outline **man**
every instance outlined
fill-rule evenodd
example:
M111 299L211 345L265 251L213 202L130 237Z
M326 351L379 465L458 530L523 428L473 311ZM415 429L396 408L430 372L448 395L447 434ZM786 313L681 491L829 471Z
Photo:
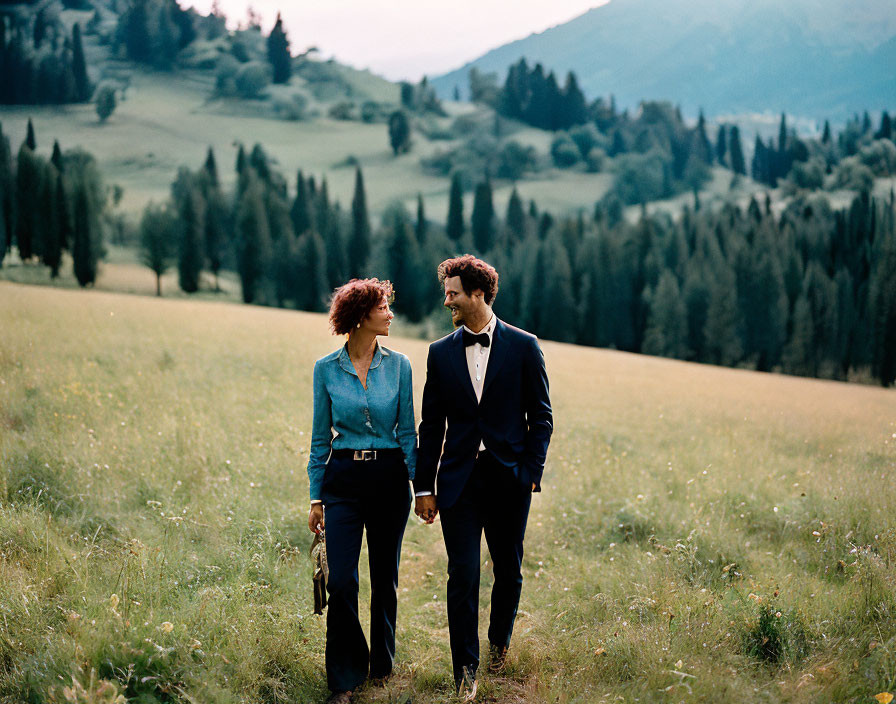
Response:
M478 617L481 536L484 531L494 571L489 630L489 670L497 674L503 669L521 593L523 542L532 493L539 490L553 424L547 376L542 353L535 336L497 320L491 307L498 289L498 275L494 268L470 254L443 262L437 272L457 331L430 345L419 427L419 446L415 488L415 513L430 524L439 512L448 556L447 602L453 670L457 691L466 702L475 699L479 658Z

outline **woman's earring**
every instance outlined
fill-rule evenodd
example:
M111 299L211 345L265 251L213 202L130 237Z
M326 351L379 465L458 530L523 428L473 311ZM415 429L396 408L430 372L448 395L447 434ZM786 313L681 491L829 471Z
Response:
M361 323L359 323L361 322L357 323L356 328L360 328L361 327Z

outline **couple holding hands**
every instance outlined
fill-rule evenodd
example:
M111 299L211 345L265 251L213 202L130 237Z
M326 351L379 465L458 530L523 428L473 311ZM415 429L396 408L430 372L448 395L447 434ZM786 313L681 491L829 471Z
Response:
M308 527L316 533L324 527L329 571L326 652L326 669L332 704L349 704L353 691L367 679L383 680L391 674L395 652L398 570L401 544L412 499L408 480L413 480L416 515L430 525L439 513L448 557L447 605L451 656L456 689L463 701L475 700L479 659L478 616L481 535L484 531L494 571L489 630L489 671L499 673L504 666L522 588L523 542L532 493L539 490L553 424L544 358L535 336L497 320L490 308L499 288L495 268L469 254L442 262L437 272L456 331L429 346L418 441L414 418L411 369L408 357L379 345L376 337L387 334L393 315L389 307L393 293L391 283L374 279L354 280L335 290L329 317L334 334L348 334L346 345L316 362L313 375L314 410L309 469L311 507ZM358 566L363 530L367 531L371 590L369 647L358 617Z

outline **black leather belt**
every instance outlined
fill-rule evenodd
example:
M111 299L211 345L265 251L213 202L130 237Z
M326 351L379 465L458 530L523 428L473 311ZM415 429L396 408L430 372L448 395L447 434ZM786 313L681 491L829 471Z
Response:
M350 458L355 461L374 461L378 459L383 459L396 456L402 452L400 448L386 448L375 450L354 450L350 449L334 450L332 454L335 457L342 459Z

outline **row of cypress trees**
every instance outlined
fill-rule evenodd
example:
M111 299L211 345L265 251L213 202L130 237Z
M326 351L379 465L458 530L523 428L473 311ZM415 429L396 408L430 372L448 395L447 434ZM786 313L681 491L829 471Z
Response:
M501 291L495 303L498 315L545 338L710 363L840 379L871 373L885 385L896 380L896 202L859 194L847 210L834 210L823 195L800 195L777 217L767 203L752 200L746 210L730 204L718 210L686 209L681 218L643 213L637 224L626 221L620 203L600 202L591 217L556 219L532 202L526 206L514 188L503 219L495 213L490 180L484 179L474 190L472 212L466 217L460 179L452 181L446 227L427 221L423 197L418 198L416 219L398 202L385 209L379 229L370 227L362 172L358 168L351 210L346 212L329 198L326 183L298 174L293 192L257 145L250 154L239 152L235 193L228 199L215 190L225 207L204 210L232 212L218 239L232 254L233 268L240 273L244 301L324 311L330 290L352 277L370 275L391 279L397 288L396 309L413 322L439 314L441 299L434 273L439 260L469 250L495 263L501 275ZM189 178L182 171L174 185L175 195L193 188L197 195L173 197L171 220L200 240L196 202L204 198L202 182L211 182L212 153L203 168Z
M87 72L80 25L75 23L69 36L59 22L45 19L45 10L37 13L30 29L13 15L0 15L0 86L0 104L59 104L84 102L90 99L92 88Z
M21 260L26 263L41 262L49 268L53 279L59 274L63 251L71 252L75 276L82 287L95 282L98 262L103 253L101 217L105 206L106 196L98 168L92 156L78 149L62 153L58 141L54 145L51 158L47 160L36 153L36 141L33 126L29 120L26 139L19 148L14 165L8 137L4 135L0 125L0 264L13 246L17 247Z

